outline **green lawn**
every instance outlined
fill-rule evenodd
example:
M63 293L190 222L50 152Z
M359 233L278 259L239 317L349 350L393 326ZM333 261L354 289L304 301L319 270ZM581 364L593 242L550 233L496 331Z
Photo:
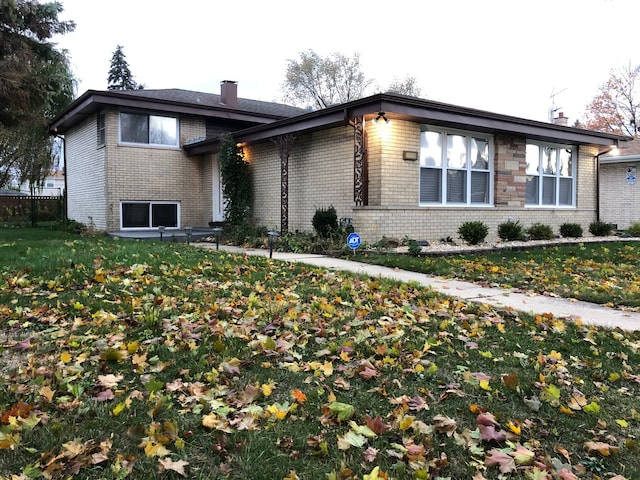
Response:
M499 479L640 478L638 439L640 432L640 334L604 330L544 316L535 317L457 301L416 286L334 272L257 257L241 256L178 244L70 235L24 229L0 231L0 478L147 479L151 478L254 479Z
M557 246L520 251L509 251L471 255L412 257L414 256L367 253L353 257L360 261L475 282L489 286L498 286L538 293L582 300L609 306L636 310L640 309L640 242L621 242L604 244L586 243L570 246Z

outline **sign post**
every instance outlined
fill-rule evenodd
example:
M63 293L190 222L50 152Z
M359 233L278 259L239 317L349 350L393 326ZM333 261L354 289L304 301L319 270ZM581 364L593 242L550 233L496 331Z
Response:
M347 238L347 244L353 251L354 256L356 252L356 250L361 244L361 238L358 233L353 232L355 233L350 233Z

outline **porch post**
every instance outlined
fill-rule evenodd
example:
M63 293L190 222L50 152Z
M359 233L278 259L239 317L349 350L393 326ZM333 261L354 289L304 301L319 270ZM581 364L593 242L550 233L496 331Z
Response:
M366 146L364 128L364 116L357 116L350 122L354 129L354 202L356 206L368 205L367 171L366 164Z
M277 137L272 141L278 145L280 159L281 181L281 223L280 232L284 233L288 232L288 222L289 218L288 205L288 162L291 146L296 136L292 134L285 134Z

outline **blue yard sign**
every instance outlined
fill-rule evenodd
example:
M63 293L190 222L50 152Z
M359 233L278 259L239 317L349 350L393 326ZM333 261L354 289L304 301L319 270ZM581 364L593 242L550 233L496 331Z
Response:
M354 256L356 250L361 244L361 237L356 233L350 233L347 238L347 245L353 250Z

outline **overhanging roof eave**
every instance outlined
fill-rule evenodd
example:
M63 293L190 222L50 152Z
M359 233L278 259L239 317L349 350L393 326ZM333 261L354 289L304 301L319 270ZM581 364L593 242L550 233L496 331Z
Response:
M129 97L113 95L108 92L90 90L81 96L51 122L50 131L62 133L82 119L104 106L110 106L178 114L189 115L257 123L270 123L286 117L269 114L261 114L247 111L228 108L223 106L203 105L199 106L193 104L141 97Z

